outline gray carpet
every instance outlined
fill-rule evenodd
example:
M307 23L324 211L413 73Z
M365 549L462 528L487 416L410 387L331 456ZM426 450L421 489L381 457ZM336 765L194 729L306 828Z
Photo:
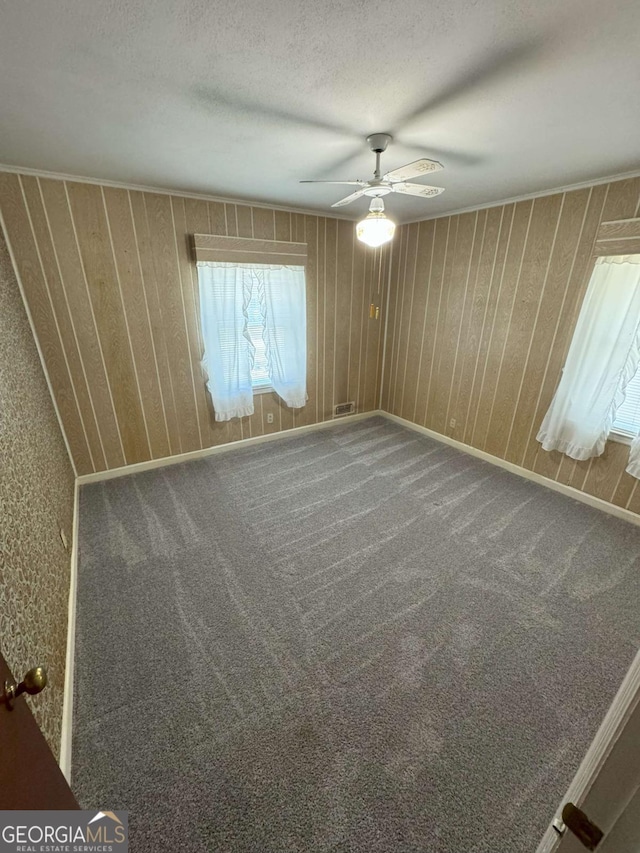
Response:
M377 417L172 467L82 488L74 746L74 789L85 807L129 810L133 853L172 851L385 851L532 853L640 644L640 529Z

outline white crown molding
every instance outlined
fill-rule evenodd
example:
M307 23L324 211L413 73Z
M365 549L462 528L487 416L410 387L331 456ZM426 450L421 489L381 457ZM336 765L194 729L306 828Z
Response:
M115 188L195 199L200 200L248 206L291 213L356 222L363 216L354 217L330 213L320 209L311 209L291 207L248 199L219 196L203 193L184 191L149 185L136 184L91 177L47 171L33 168L0 163L0 172L31 176L41 178L82 183Z
M245 205L253 207L353 222L357 222L362 216L362 212L353 216L341 215L321 209L313 209L292 207L243 198L220 196L204 193L185 191L150 185L137 184L71 174L61 173L21 166L0 163L0 172L4 172L56 180L76 182L143 192L175 196L222 203ZM443 212L399 222L399 226L408 225L506 205L537 198L588 188L622 180L640 177L640 169L603 177L551 188Z
M640 177L640 169L618 174L538 191L508 198L443 212L402 222L400 225L407 225L469 213L519 202L593 187L618 181Z

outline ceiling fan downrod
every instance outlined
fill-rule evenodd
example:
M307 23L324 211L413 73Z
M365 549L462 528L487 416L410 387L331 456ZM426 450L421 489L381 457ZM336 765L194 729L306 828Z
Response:
M390 134L382 133L376 133L368 136L367 141L372 151L376 156L376 164L374 174L374 180L380 180L381 176L380 163L380 156L386 149L390 141L392 141L392 137Z

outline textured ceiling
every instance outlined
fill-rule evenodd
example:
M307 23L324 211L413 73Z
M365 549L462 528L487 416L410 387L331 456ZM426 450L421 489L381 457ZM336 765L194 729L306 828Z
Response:
M538 191L640 169L640 3L629 0L430 0L322 0L313 4L296 0L58 0L51 2L0 0L0 163L109 180L326 210L350 188L299 185L300 178L370 178L375 164L363 138L374 131L389 131L396 139L382 159L385 171L422 156L433 156L446 166L435 178L447 191L435 199L388 196L387 212L402 222ZM360 199L339 214L358 216L367 210L367 199Z

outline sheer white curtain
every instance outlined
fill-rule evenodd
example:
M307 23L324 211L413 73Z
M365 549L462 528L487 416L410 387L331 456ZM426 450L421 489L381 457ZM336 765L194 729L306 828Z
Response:
M306 384L306 287L304 267L261 264L245 264L214 262L198 262L201 319L204 347L203 365L208 375L207 385L212 398L216 420L222 421L253 414L254 410L251 372L257 343L264 347L270 384L288 407L303 407L307 401ZM253 341L248 328L248 306L257 291L262 319L261 340ZM251 327L255 335L255 323Z
M587 291L558 388L537 436L545 450L558 450L578 461L602 454L618 408L624 400L624 389L640 364L640 255L598 257Z
M306 288L304 267L293 266L273 267L266 269L262 280L263 298L264 337L270 380L275 391L288 406L294 408L303 407L308 399L306 389Z
M252 278L248 270L232 264L198 263L198 270L201 322L204 346L203 366L207 374L207 387L211 395L216 421L222 421L252 415L254 411L251 371L253 360L254 347L247 333L247 308L251 294Z

